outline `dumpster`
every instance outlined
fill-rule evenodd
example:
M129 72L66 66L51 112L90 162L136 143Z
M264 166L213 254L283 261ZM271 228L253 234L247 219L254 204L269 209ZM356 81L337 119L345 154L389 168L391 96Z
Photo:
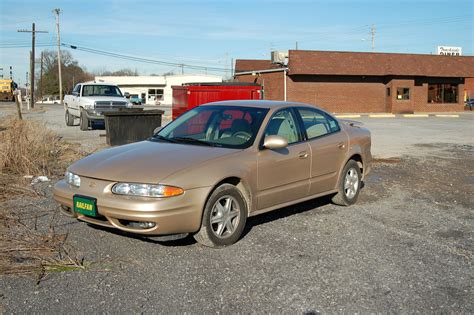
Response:
M144 110L141 108L121 109L117 111L108 112L104 113L107 144L113 146L126 144L144 140L152 136L154 129L161 126L163 110Z

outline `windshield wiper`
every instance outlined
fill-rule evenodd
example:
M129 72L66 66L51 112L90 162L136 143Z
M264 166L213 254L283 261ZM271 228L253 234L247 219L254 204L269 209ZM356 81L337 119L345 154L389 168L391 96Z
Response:
M215 146L215 144L200 140L188 137L174 137L170 139L167 140L171 140L179 143L180 142L196 144L200 145L211 146Z
M152 141L161 140L167 142L173 143L177 143L178 142L171 139L164 137L160 135L153 135L153 136L148 139L148 140Z

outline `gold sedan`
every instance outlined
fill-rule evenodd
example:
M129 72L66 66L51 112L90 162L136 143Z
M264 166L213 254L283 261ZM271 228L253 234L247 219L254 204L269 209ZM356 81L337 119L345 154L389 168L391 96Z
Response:
M340 121L318 107L299 103L263 101L226 101L201 105L181 115L147 140L101 151L76 162L68 168L65 178L54 186L54 199L61 204L64 212L82 221L147 236L168 235L191 233L199 243L213 248L233 244L240 238L248 217L325 195L331 195L334 203L346 206L356 202L364 178L370 170L371 152L371 133L357 124Z

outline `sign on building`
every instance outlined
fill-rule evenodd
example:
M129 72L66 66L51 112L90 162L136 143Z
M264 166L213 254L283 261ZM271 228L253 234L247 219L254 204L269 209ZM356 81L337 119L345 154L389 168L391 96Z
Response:
M439 55L456 56L461 56L462 54L462 48L460 47L442 46L438 46L437 50L437 54Z

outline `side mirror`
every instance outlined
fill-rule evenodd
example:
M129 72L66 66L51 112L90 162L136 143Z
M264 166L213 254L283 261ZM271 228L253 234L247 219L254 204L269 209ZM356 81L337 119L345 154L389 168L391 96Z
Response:
M78 96L79 93L77 92L72 92L73 97L74 96Z
M288 141L284 138L280 136L274 135L269 135L271 136L266 136L264 140L263 146L268 149L274 150L276 149L280 149L284 148L288 146Z

